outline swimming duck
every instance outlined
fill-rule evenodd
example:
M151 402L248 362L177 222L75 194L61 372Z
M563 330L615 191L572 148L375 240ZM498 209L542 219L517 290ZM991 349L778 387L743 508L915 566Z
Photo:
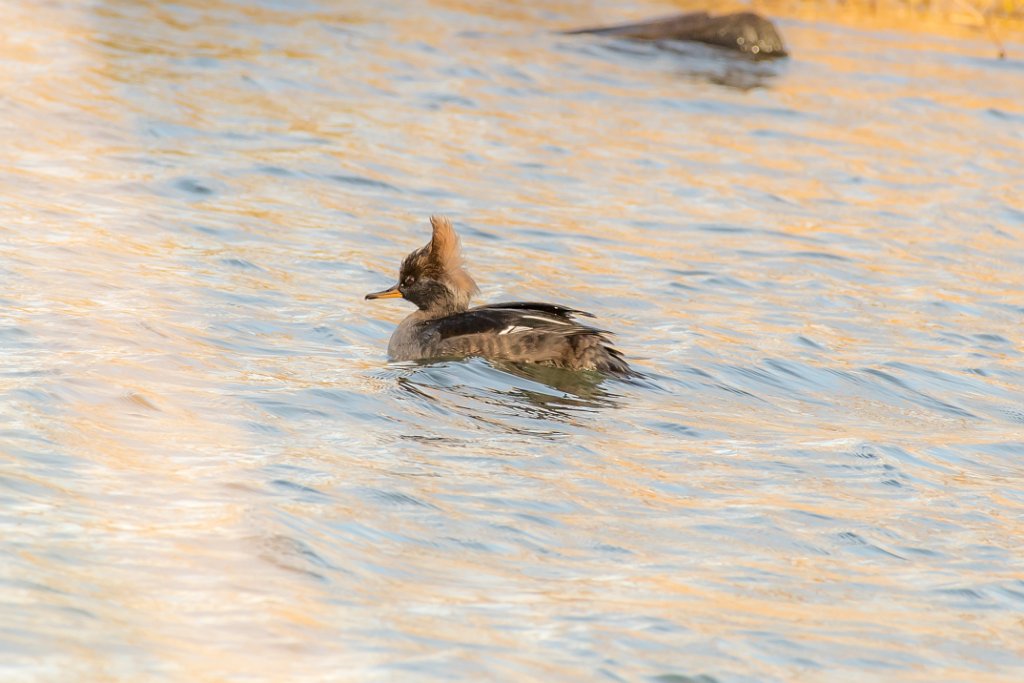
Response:
M491 359L542 364L576 370L591 370L627 376L633 373L621 354L608 344L607 332L578 323L574 316L594 317L586 312L555 304L527 302L511 302L469 307L470 298L478 292L477 284L463 267L458 237L448 217L431 216L432 237L427 245L410 253L401 264L398 283L387 289L366 295L366 299L404 298L419 308L401 322L389 340L388 355L394 360L415 360L448 357L480 356Z

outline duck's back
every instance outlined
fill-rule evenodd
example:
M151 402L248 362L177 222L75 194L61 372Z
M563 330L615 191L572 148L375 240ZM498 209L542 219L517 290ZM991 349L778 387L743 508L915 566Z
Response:
M433 320L411 321L404 331L397 331L395 341L400 341L390 349L393 357L400 360L474 355L517 362L532 362L579 370L592 370L628 376L633 373L619 352L610 346L606 332L577 322L575 316L593 317L589 313L553 304L525 302L507 302L476 307L469 310Z

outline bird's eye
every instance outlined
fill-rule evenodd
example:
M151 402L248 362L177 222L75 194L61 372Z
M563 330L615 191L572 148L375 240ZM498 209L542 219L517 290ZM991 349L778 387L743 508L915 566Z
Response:
M411 275L405 278L403 282L403 285L407 287L413 285L416 281L416 277Z

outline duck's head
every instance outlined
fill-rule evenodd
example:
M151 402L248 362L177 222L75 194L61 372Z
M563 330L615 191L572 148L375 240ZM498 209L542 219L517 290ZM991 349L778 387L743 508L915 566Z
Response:
M476 284L470 275L463 269L458 235L454 231L450 219L442 216L431 216L430 221L432 228L432 238L427 245L410 253L403 262L400 268L398 283L388 289L366 295L365 299L404 298L417 305L419 309L438 315L446 315L466 310L472 296L478 292Z

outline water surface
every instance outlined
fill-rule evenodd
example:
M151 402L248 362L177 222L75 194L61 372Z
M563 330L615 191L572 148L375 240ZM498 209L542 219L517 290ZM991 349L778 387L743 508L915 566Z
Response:
M132 2L97 2L9 3L3 56L0 338L0 668L5 681L84 680L566 680L748 682L801 680L1018 681L1024 674L1024 345L1024 193L1023 45L1009 43L1010 60L996 62L984 41L782 20L792 60L749 63L697 45L663 49L549 31L666 12L666 6L572 2L524 3ZM453 216L484 300L549 300L592 311L647 380L630 383L562 373L516 374L478 359L425 365L386 363L387 338L408 307L361 297L392 282L401 256L426 241L430 212Z

